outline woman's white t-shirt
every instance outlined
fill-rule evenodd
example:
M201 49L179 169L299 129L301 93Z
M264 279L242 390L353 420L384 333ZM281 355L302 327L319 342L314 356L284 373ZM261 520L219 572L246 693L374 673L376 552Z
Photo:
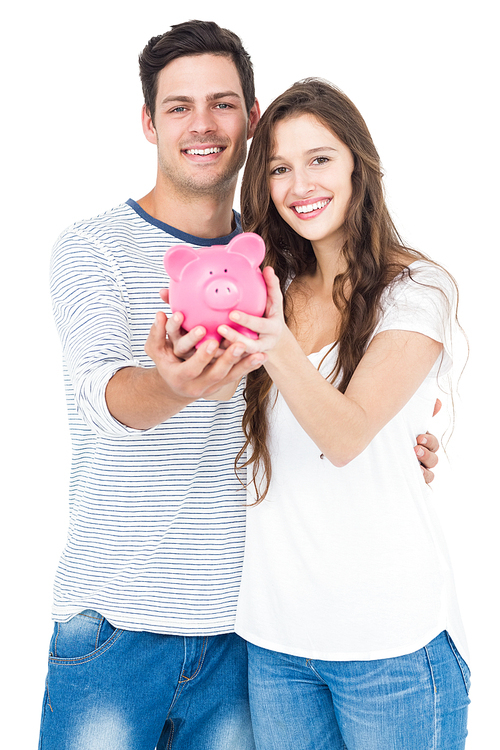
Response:
M388 329L417 331L443 343L443 352L428 377L401 411L380 432L357 458L343 468L336 468L325 458L296 420L279 392L270 414L270 443L272 462L272 480L267 498L259 505L248 508L244 569L237 614L236 632L257 646L294 655L325 660L368 660L398 656L417 651L446 628L464 657L468 656L448 554L434 510L436 497L425 483L414 450L416 436L428 429L438 391L438 377L444 376L451 367L451 342L454 320L454 288L448 276L435 265L420 260L410 266L411 274L395 281L383 294L381 318L373 335ZM337 352L329 346L309 357L325 377L331 372Z

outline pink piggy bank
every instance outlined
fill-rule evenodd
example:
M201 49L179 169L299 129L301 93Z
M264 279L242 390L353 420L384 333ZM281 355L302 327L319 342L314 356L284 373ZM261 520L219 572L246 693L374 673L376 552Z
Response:
M233 238L228 245L194 248L188 245L172 246L164 255L164 266L171 279L169 291L169 301L173 312L180 311L184 316L183 327L188 331L198 325L205 327L207 332L200 344L209 337L221 341L222 337L216 330L221 325L226 324L252 338L257 338L257 334L231 321L228 316L234 308L256 316L262 316L266 307L267 291L265 282L259 267L265 253L265 243L259 235L252 233L242 233Z

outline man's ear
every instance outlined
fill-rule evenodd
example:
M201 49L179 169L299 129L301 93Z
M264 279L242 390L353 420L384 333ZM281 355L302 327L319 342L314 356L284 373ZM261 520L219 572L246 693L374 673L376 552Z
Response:
M142 117L142 126L144 134L147 140L152 144L157 145L157 140L156 131L149 111L144 103L142 110L141 119Z
M247 139L253 137L257 125L261 115L260 110L260 106L258 100L256 99L254 104L250 111L248 120Z

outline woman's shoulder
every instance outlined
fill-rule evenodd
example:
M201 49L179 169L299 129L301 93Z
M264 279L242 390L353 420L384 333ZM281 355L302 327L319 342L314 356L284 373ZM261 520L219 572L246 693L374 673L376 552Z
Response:
M385 330L394 329L412 330L423 333L439 341L448 340L450 331L456 318L458 296L456 285L452 277L442 266L424 258L416 258L402 268L385 290L380 302L380 317L375 333Z
M419 292L426 295L429 291L440 292L452 303L456 300L456 283L451 275L445 268L429 259L423 258L410 259L395 276L386 289L386 298L390 299L404 293L414 294L418 296Z

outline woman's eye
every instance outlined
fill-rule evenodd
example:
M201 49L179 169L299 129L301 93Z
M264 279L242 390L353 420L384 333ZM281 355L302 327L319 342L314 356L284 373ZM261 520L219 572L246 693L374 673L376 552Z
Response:
M314 159L313 163L322 164L329 162L329 158L327 157L316 157L316 159Z
M285 174L288 170L289 169L283 166L282 167L278 167L273 170L272 169L271 175L278 175Z

